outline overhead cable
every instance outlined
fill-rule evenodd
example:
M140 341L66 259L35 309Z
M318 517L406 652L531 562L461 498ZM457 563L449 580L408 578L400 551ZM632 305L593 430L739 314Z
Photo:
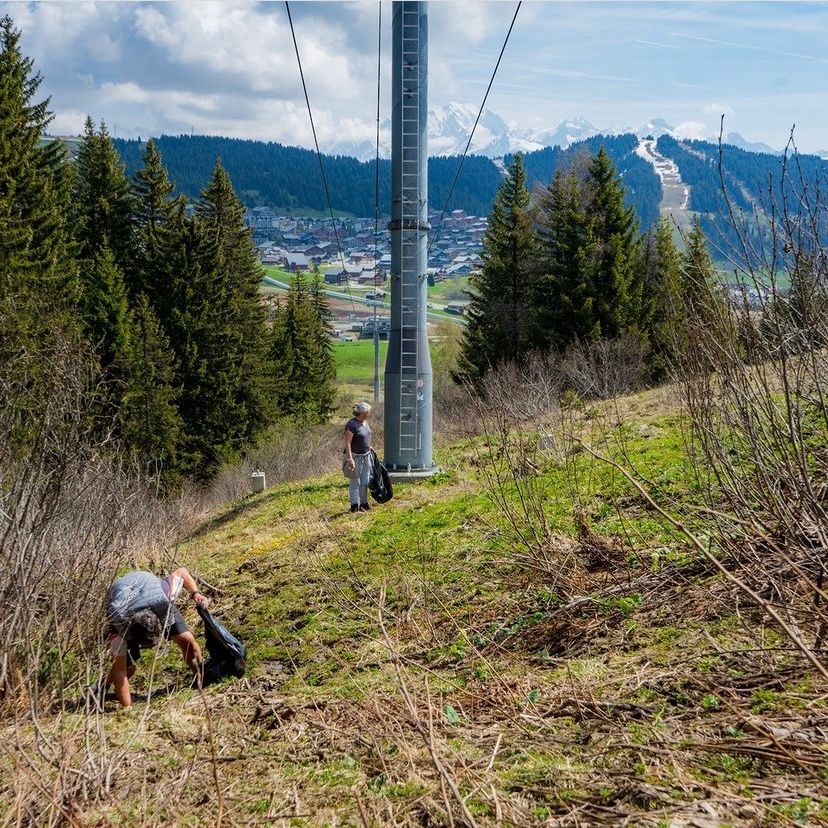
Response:
M305 98L323 185L336 243L343 272L345 271L345 265L344 256L333 211L327 179L317 137L310 103L292 18L289 2L285 0L285 4L302 85ZM351 304L353 313L356 314L356 310L350 290L349 280L346 279L346 288Z
M522 0L517 3L515 11L489 82L466 145L453 178L450 189L429 245L429 250L438 237L440 229L452 196L465 159L470 147L478 124L483 112L489 93L491 89L522 4Z

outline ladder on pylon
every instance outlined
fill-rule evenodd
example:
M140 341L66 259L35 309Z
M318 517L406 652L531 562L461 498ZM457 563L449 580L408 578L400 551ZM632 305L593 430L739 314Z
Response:
M420 87L419 67L420 47L419 4L415 2L403 2L402 17L402 81L401 248L400 289L401 293L400 366L400 413L399 446L400 456L417 454L419 450L418 405L419 379L418 328L420 283L424 275L419 272L419 258L421 214L422 206L420 180Z

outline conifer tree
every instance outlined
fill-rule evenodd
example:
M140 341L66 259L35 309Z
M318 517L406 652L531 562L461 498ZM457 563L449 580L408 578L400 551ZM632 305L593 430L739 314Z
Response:
M171 220L162 259L165 267L164 292L157 313L163 331L175 354L173 386L180 389L177 405L182 427L178 451L179 464L185 471L202 479L210 478L224 460L231 458L240 444L239 424L234 422L235 365L227 356L233 352L230 330L224 325L223 317L227 312L227 295L220 271L220 258L214 232L197 218L187 219L183 205Z
M94 260L106 245L111 249L115 262L124 274L130 294L134 296L137 292L132 276L135 257L133 229L134 204L124 167L103 122L97 133L91 118L87 118L76 162L76 174L73 198L80 258Z
M217 254L217 272L220 280L223 310L219 324L227 331L225 362L235 374L236 384L232 394L232 430L237 447L250 440L268 424L273 414L271 401L267 399L266 392L268 375L266 313L259 294L259 285L264 274L248 228L244 224L244 208L234 192L230 179L219 160L208 185L202 193L196 212L199 219L215 239Z
M130 382L123 395L120 417L120 427L125 443L150 474L159 475L169 483L175 480L178 467L178 443L181 435L182 423L176 405L178 392L174 387L174 355L145 294L140 294L132 311L130 328L132 335L131 347L128 353Z
M695 220L687 237L685 248L679 258L679 285L676 318L677 329L675 350L677 358L690 365L707 370L712 368L707 359L698 355L696 342L708 332L716 329L722 297L715 282L715 271L704 232L699 221Z
M684 307L683 312L694 311L699 312L702 306L709 304L709 297L715 289L714 281L715 277L715 271L705 235L700 223L696 219L686 240L686 247L680 257L680 287L679 291Z
M9 16L0 19L0 365L12 354L25 354L33 360L58 325L65 330L73 327L71 310L77 299L77 271L74 262L68 213L68 167L63 149L56 142L42 147L41 140L52 115L48 111L49 100L34 101L41 83L41 76L33 71L33 61L23 56L20 47L20 33Z
M320 274L316 273L310 285L310 306L313 335L317 348L317 352L313 361L312 381L315 389L315 407L316 417L321 421L326 420L335 407L336 390L334 385L336 377L336 366L333 346L331 321L333 316L324 293L324 285Z
M81 283L82 287L81 310L86 335L98 352L102 371L107 379L122 378L127 365L127 356L130 346L129 311L123 277L105 240L101 248L92 259L84 262L81 271Z
M540 201L538 216L539 236L539 275L535 285L531 331L533 348L544 350L553 347L562 350L575 341L589 341L596 338L601 328L595 312L595 290L589 265L591 247L590 222L585 207L582 189L574 172L559 171Z
M168 173L154 140L148 139L143 158L143 166L135 174L132 189L134 200L134 213L137 226L149 236L167 224L176 208L176 204L172 196L175 186L169 179Z
M680 283L680 261L678 251L674 243L670 225L665 218L661 218L653 231L649 233L643 245L643 259L641 265L643 275L642 328L647 334L651 350L649 364L653 379L663 379L672 360L675 343L675 320L681 306Z
M132 185L134 211L135 241L137 252L135 283L137 290L145 292L153 305L157 307L157 302L161 301L166 287L162 283L164 271L163 264L160 259L168 242L165 237L170 231L170 225L174 215L183 206L183 200L171 198L174 188L154 141L150 139L147 143L143 158L143 167L136 172Z
M478 385L488 369L502 362L515 360L528 349L526 326L531 312L534 271L536 260L537 239L533 229L529 193L526 186L526 176L521 155L516 154L495 199L483 241L483 268L470 278L471 300L467 309L468 322L464 334L459 362L459 375Z
M280 379L278 404L282 415L315 422L324 422L333 408L335 395L334 385L335 368L328 330L328 311L318 281L309 289L303 274L296 273L286 300L279 307L274 321L271 344L271 356L276 376Z
M640 258L638 247L638 224L633 207L624 207L624 189L612 161L602 147L589 166L586 207L590 220L593 246L590 264L595 297L595 311L602 338L613 338L625 331L641 328L643 281L639 266Z

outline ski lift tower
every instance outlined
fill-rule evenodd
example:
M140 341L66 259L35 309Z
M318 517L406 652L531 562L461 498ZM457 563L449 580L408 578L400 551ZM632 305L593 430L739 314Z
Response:
M392 208L389 226L391 242L391 325L385 371L384 462L394 480L413 480L429 476L439 470L432 463L432 374L427 335L427 254L428 235L427 160L427 1L400 0L393 3L392 130Z

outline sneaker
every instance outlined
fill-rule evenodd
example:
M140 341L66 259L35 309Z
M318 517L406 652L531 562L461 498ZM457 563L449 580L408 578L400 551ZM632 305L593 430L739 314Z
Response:
M359 511L360 507L356 504L351 504L350 508L350 512L353 513Z
M358 508L360 512L361 511L369 511L370 509L370 505L366 503L367 504L360 504Z

